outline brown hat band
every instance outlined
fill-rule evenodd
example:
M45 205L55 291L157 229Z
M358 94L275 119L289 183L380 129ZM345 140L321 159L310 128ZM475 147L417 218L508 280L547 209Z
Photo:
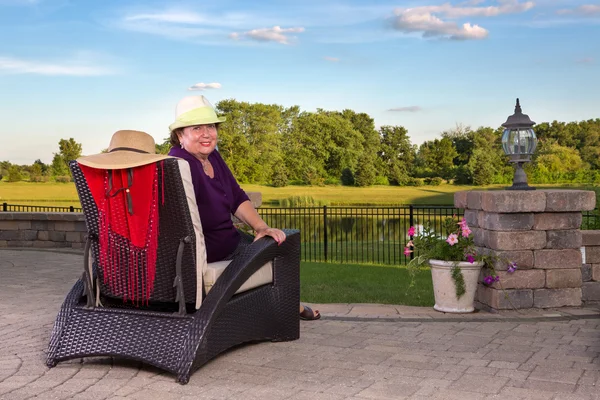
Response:
M127 147L119 147L112 149L108 152L110 153L116 151L131 151L139 153L149 154L151 154L147 152L139 149Z

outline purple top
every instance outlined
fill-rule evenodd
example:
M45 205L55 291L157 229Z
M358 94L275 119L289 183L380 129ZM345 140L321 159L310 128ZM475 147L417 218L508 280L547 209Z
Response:
M213 151L208 158L213 167L214 175L212 179L204 172L200 161L190 153L178 146L174 146L169 152L169 155L185 159L190 165L191 176L205 240L208 263L222 260L235 250L240 240L240 234L234 227L231 217L243 202L249 200L247 194L242 190L218 151Z

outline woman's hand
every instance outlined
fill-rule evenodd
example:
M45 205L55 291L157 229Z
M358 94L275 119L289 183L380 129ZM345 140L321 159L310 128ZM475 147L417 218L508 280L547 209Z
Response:
M279 245L285 241L286 237L286 235L282 230L274 228L267 227L256 231L256 235L254 241L255 241L265 236L269 236L273 238L278 244Z

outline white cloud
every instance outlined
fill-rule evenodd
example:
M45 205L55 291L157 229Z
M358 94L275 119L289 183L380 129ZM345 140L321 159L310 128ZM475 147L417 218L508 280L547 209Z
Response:
M576 63L581 64L590 65L595 63L595 59L591 57L587 57L580 59L576 60Z
M327 56L323 58L325 59L324 60L332 62L339 62L340 60L339 58Z
M230 39L238 40L245 37L258 41L268 42L271 41L283 44L290 44L290 40L293 36L286 36L290 33L299 33L304 32L304 27L282 28L279 26L275 26L272 28L268 28L254 29L240 34L236 32L229 34Z
M203 83L199 83L195 84L189 88L188 89L188 90L193 91L200 91L210 89L219 89L223 86L219 83L213 82L215 83L206 83L208 84Z
M406 106L404 107L400 107L388 109L387 111L394 112L417 112L422 110L423 109L419 106Z
M478 39L484 39L490 34L484 27L466 22L461 25L453 20L462 18L475 17L483 18L524 12L534 7L534 3L530 1L520 3L518 0L497 0L498 6L476 6L481 3L477 1L470 1L466 4L456 6L446 3L441 5L425 6L410 8L398 8L394 10L395 17L393 21L394 28L405 33L421 32L424 37L444 37L457 40Z
M600 5L589 4L587 5L582 5L573 9L562 9L557 11L557 14L562 15L574 15L591 16L595 16L600 15Z
M71 61L64 61L55 63L36 60L28 60L11 57L0 56L0 73L45 75L50 76L97 76L110 75L116 73L112 69L96 65L90 62L76 59Z

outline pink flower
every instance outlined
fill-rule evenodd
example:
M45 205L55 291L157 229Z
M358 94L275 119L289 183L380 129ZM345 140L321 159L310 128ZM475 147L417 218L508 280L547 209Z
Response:
M474 263L475 260L473 256L474 255L468 254L466 256L468 262L470 263Z
M404 255L407 256L411 255L409 254L412 253L412 250L409 249L411 248L405 247L404 251Z
M454 234L450 234L446 241L450 246L452 246L458 243L458 237L457 235L453 233Z
M408 236L414 236L415 232L415 227L413 226L411 226L408 231Z

